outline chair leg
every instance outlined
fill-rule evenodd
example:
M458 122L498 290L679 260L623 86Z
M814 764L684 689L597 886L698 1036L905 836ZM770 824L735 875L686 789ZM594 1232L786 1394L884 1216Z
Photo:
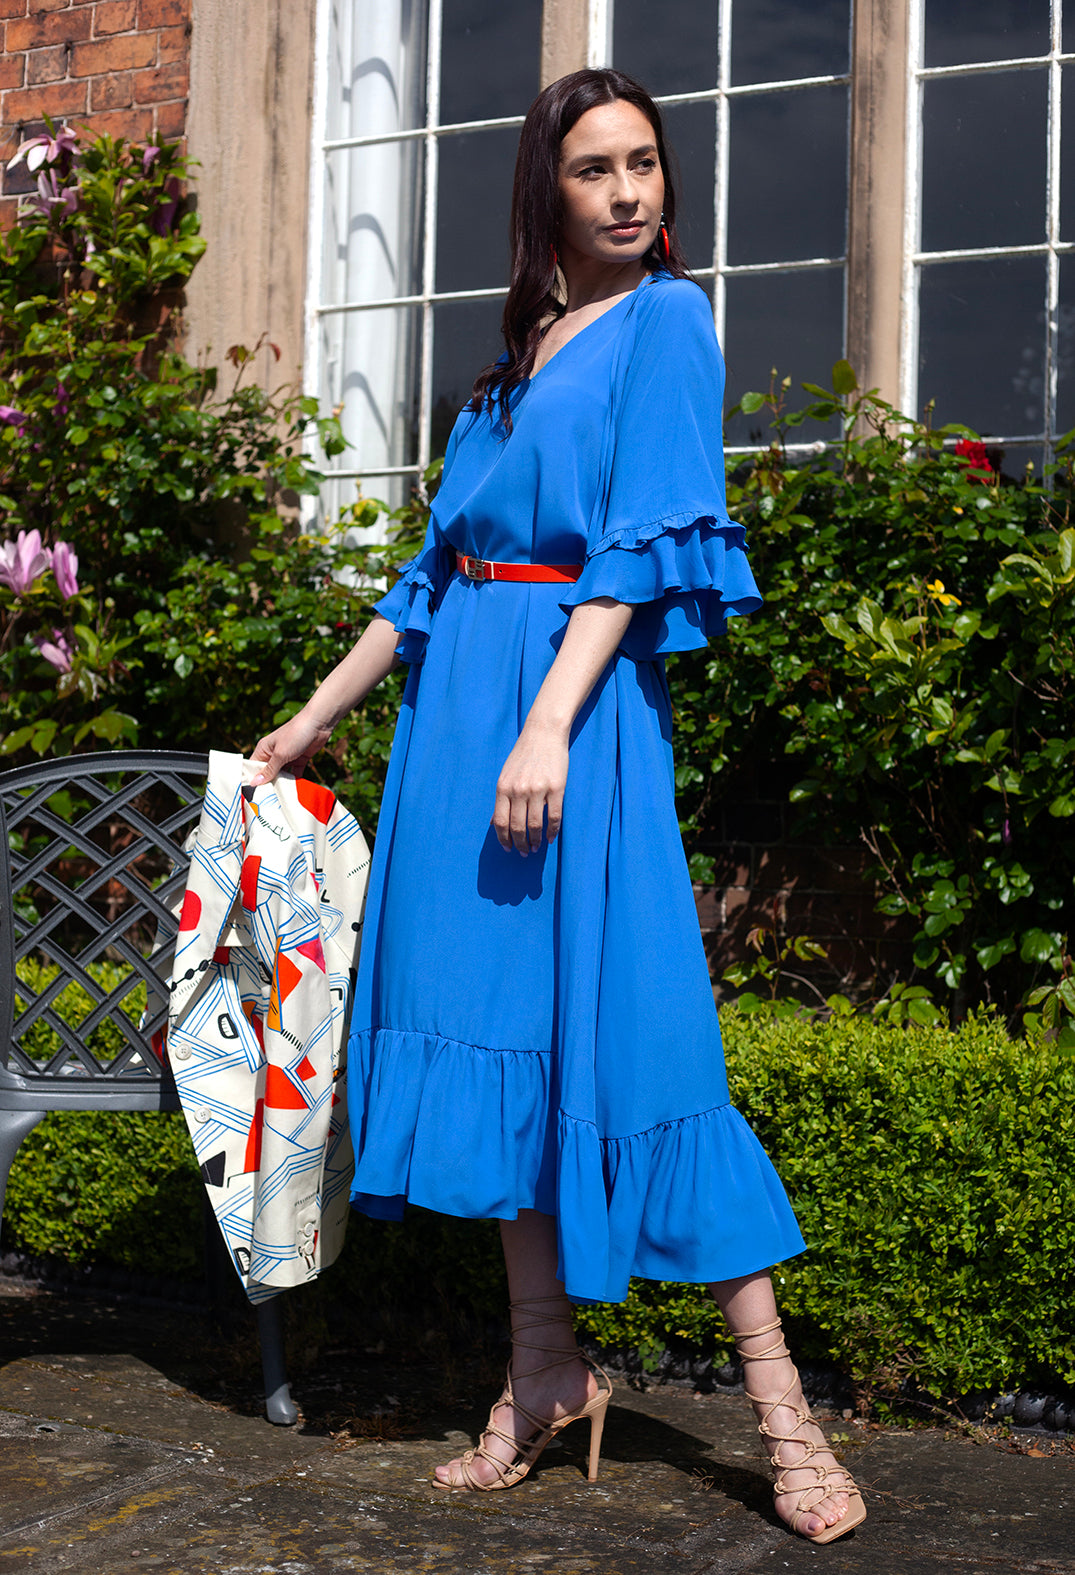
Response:
M279 1296L274 1296L256 1306L255 1310L258 1324L266 1398L266 1410L269 1421L277 1425L294 1425L298 1417L298 1410L291 1397L286 1372L282 1315Z
M0 1110L0 1221L2 1221L3 1208L10 1169L22 1140L43 1117L45 1111L23 1110Z

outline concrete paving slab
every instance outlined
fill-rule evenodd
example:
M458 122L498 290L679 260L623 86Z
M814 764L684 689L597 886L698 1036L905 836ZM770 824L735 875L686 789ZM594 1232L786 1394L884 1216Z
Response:
M952 1430L881 1430L838 1419L842 1453L866 1491L870 1517L860 1531L824 1549L794 1538L775 1520L758 1437L744 1400L731 1394L700 1396L672 1386L637 1391L618 1383L607 1423L600 1481L590 1486L583 1477L588 1428L572 1428L519 1489L483 1495L443 1494L430 1485L432 1466L472 1443L489 1403L489 1363L446 1377L432 1364L403 1364L342 1347L319 1357L293 1385L305 1417L297 1429L273 1429L259 1413L255 1348L222 1342L191 1312L105 1305L5 1290L0 1286L0 1575L126 1575L141 1568L167 1575L332 1575L341 1571L475 1575L807 1575L1075 1575L1075 1442L1028 1433L977 1441Z

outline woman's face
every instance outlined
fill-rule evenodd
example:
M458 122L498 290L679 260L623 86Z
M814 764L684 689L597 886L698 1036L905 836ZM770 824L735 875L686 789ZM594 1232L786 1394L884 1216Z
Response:
M646 116L634 104L620 100L597 106L584 113L561 141L559 183L563 211L558 246L562 261L591 260L616 264L639 260L647 253L657 236L664 199L664 183L653 128Z

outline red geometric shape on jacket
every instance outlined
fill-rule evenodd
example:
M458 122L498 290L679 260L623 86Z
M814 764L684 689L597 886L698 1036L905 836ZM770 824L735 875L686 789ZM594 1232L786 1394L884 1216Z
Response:
M248 911L253 911L257 904L257 889L261 860L259 856L250 855L244 860L241 871L240 882L241 898L243 907Z
M243 1173L250 1173L260 1168L265 1100L260 1099L256 1102L254 1115L249 1128L243 1164Z
M296 948L297 952L313 961L322 972L327 972L325 957L321 939L318 935L309 941L302 943Z
M159 1060L163 1062L165 1043L165 1029L159 1028L152 1035L150 1041L150 1045L153 1052Z
M279 1031L281 1024L280 1007L301 980L302 975L300 970L285 953L278 952L270 994L267 1022L270 1030Z
M322 823L327 825L336 803L335 795L326 787L303 778L297 778L296 783L297 794L300 805Z
M213 956L213 963L219 965L226 966L230 964L230 954L231 948L227 946L216 947Z
M179 921L179 928L180 932L196 929L201 915L202 907L201 899L196 892L187 889L184 898Z
M312 1064L306 1055L295 1070L297 1076L302 1080L307 1080L317 1075L316 1069Z
M308 1103L301 1092L291 1081L285 1072L276 1065L270 1064L267 1069L265 1091L265 1103L270 1107L278 1109L293 1109L304 1110L308 1108Z

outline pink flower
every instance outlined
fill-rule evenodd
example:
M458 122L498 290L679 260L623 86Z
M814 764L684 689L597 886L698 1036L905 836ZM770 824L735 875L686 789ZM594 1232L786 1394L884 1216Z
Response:
M143 171L143 175L147 175L155 162L159 159L161 151L160 146L149 145L144 149L142 161Z
M77 594L79 589L77 580L78 558L71 546L63 541L56 543L52 553L52 567L54 576L61 595L65 600Z
M50 550L42 546L40 532L36 529L29 532L20 531L15 542L6 541L0 547L0 583L4 584L18 596L24 594L51 565L52 557Z
M70 672L72 651L63 631L59 629L53 629L53 642L48 641L42 636L35 636L35 643L41 655L61 673Z
M9 425L21 429L26 423L28 418L26 414L8 405L0 405L0 424Z
M38 135L21 144L8 166L11 170L25 157L28 170L32 173L44 164L52 165L59 162L64 169L68 168L72 158L77 151L78 135L64 124L58 132Z

